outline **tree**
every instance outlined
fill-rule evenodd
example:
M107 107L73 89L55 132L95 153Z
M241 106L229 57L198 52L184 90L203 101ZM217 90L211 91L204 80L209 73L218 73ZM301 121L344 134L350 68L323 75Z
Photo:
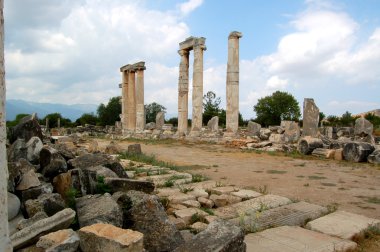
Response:
M255 121L265 126L274 125L280 125L282 120L287 120L298 121L301 115L300 110L298 103L294 97L290 94L286 92L276 91L272 95L259 99L257 104L253 108L257 116Z
M341 117L339 121L340 126L344 126L351 127L353 126L356 119L357 118L353 117L351 113L347 111L341 116Z
M331 126L336 127L339 123L339 117L332 115L330 115L326 118L328 122L328 126Z
M59 113L52 113L47 115L42 119L40 120L40 124L43 125L45 124L47 118L49 123L49 128L54 128L58 127L58 118L60 121L60 127L71 127L72 125L72 123L70 119L62 117L63 116Z
M146 122L155 122L157 113L161 112L166 112L166 108L163 106L155 102L152 103L144 105L145 109Z
M167 119L167 123L172 124L174 126L178 126L178 117L174 117L170 118L168 121Z
M81 117L76 120L75 123L78 125L83 125L87 124L96 125L98 122L98 117L92 113L83 113Z
M98 106L97 113L99 121L99 124L103 126L108 125L114 125L116 121L120 121L121 107L120 101L121 97L119 97L121 96L111 97L107 105L104 105L103 103Z
M372 123L375 129L378 128L380 128L380 117L375 115L374 113L369 113L365 115L365 119L366 119Z
M29 114L17 114L15 118L15 120L11 121L7 121L6 123L7 127L13 127L17 125L20 121L23 118L27 116L29 116Z
M214 92L210 91L208 91L206 95L203 96L203 116L202 120L204 125L206 125L211 118L215 116L219 116L220 111L219 106L221 102L221 98L220 97L216 97L216 95Z
M321 126L321 121L325 119L326 117L326 116L323 112L319 112L319 126Z

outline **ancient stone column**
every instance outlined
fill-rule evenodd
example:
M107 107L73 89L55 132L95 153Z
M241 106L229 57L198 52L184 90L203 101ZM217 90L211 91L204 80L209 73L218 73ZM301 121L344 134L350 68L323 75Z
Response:
M203 38L199 38L195 40L194 48L193 46L194 53L193 76L193 81L192 104L193 108L192 113L192 129L191 127L192 134L196 134L201 130L202 126L203 99L203 51L207 49L204 43L205 39Z
M8 170L7 166L6 143L6 121L5 108L6 90L5 79L4 56L4 22L3 7L4 5L3 0L0 0L0 251L8 252L12 251L12 246L9 238L8 221L8 205L7 198Z
M314 102L315 101L311 98L306 98L304 99L303 108L303 131L302 136L310 136L314 137L318 136L318 132L319 114L319 109Z
M189 78L188 80L189 74L189 51L187 50L179 50L178 53L180 54L181 58L179 69L178 96L178 132L179 136L181 136L187 133L188 119L188 94Z
M136 70L136 130L139 131L143 131L145 127L145 118L144 97L144 78L145 62L139 62L134 65Z
M128 118L127 125L127 130L132 131L134 131L136 127L136 101L135 82L135 70L131 69L129 72L128 76L129 76L128 80L127 109L127 120Z
M228 132L236 133L238 131L238 127L239 105L239 40L242 36L241 32L234 31L229 34L228 41L228 56L227 71L226 94L227 105L226 108L226 128Z
M121 117L122 129L123 134L124 132L127 128L128 122L127 110L128 106L127 107L128 91L128 86L129 72L126 70L121 72L122 76L122 81L121 85L122 91L122 115Z

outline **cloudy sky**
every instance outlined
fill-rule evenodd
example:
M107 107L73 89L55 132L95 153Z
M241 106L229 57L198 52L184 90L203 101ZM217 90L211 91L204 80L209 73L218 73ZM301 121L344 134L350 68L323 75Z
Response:
M252 108L260 98L279 90L293 94L302 106L303 98L313 98L321 111L328 115L340 115L347 111L357 113L380 108L380 0L268 0L264 1L258 0L99 0L5 0L5 47L7 99L21 99L29 101L71 104L84 103L98 104L122 93L117 84L121 82L119 68L126 64L145 60L147 68L145 72L145 103L157 102L167 107L168 114L177 116L177 102L179 62L178 43L190 36L206 37L207 50L204 54L204 92L211 90L223 99L221 106L225 108L226 63L227 59L227 39L230 32L236 30L243 33L240 43L240 110L245 118L251 118L255 116Z

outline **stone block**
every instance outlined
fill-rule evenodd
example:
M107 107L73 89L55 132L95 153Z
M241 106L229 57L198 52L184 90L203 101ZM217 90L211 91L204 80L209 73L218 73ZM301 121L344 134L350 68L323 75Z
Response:
M231 192L231 195L239 197L243 200L246 200L259 197L260 196L262 196L262 194L252 190L242 189L236 192Z
M202 222L197 222L193 224L190 227L190 229L194 231L196 233L198 233L206 229L208 225Z
M314 102L314 100L310 98L306 98L304 99L303 108L303 131L302 136L307 136L316 137L318 134L319 113L319 109Z
M230 186L226 186L224 187L216 187L211 189L211 194L221 195L224 194L228 194L232 192L239 190L234 187Z
M195 208L185 208L187 209L178 210L174 211L174 215L178 218L179 218L183 219L187 226L190 223L193 215L198 215L202 217L209 215L205 212L199 209Z
M309 222L306 226L306 228L323 233L334 236L339 237L343 239L352 239L363 234L363 232L371 226L375 227L380 228L380 220L369 218L364 216L351 213L343 211L338 211Z
M143 251L143 234L139 232L128 229L122 229L109 224L99 223L95 224L81 228L78 232L80 239L80 247L83 252L102 252L107 251L130 252L138 252Z
M228 205L234 204L239 202L242 201L242 198L236 196L223 194L221 195L212 194L210 197L210 201L211 199L217 207L222 207Z
M36 213L40 212L44 212L49 216L51 216L64 209L65 209L65 203L60 194L56 193L47 193L49 194L44 194L40 195L37 199L31 199L26 201L24 205L25 206L25 210L27 213L29 217L33 217Z
M155 187L154 183L153 183L149 181L142 181L130 179L122 178L106 178L105 177L104 182L110 188L112 192L123 191L121 192L126 192L131 190L140 191L147 193L149 193L153 192Z
M199 202L195 200L188 200L181 203L183 204L183 205L190 208L200 208L201 206L200 202Z
M39 238L38 243L37 241L36 247L45 249L48 252L76 252L79 246L79 237L76 232L71 229L63 229L65 230L61 230L54 232L50 233Z
M283 226L265 230L261 232L249 234L245 236L245 242L247 245L247 251L254 252L275 252L279 251L283 252L312 251L318 251L331 252L352 250L356 248L357 244L351 241L346 240L334 237L324 234L293 226Z
M214 202L212 200L202 197L200 197L197 199L199 203L200 203L202 207L211 208L214 206Z

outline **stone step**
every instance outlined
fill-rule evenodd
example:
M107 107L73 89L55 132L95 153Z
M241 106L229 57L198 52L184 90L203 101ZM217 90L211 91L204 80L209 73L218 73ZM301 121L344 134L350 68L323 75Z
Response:
M368 229L371 225L377 228L380 228L380 220L369 218L364 216L351 213L343 211L337 211L335 212L317 219L310 222L306 225L306 228L323 233L338 237L345 239L353 239L356 237L363 235L364 231Z
M231 219L239 217L239 216L254 215L258 212L261 212L266 210L284 205L290 204L291 200L285 197L274 195L269 194L255 198L245 201L223 207L218 208L214 211L215 215L223 219Z
M242 226L247 232L255 232L263 230L271 227L286 226L301 226L305 225L307 221L313 220L320 217L328 212L327 208L320 206L300 201L302 202L293 203L283 206L261 212L254 215L249 216L249 215L236 218L231 220L234 224Z
M328 235L294 226L284 226L270 229L256 233L252 233L245 236L245 242L247 246L247 252L306 252L330 252L345 251L355 249L357 245L355 242L334 237Z

